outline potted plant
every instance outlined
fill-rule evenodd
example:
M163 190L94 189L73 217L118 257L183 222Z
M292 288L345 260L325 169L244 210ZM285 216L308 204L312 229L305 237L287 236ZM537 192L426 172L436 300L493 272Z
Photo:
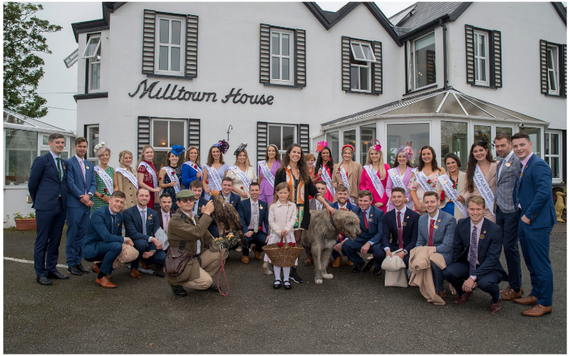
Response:
M16 223L16 227L18 231L29 230L33 230L37 228L36 225L36 218L34 213L32 212L26 215L23 215L19 212L14 214L14 219Z

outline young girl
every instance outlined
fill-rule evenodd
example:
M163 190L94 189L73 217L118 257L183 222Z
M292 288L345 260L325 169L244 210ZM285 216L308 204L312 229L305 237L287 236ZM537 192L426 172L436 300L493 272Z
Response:
M291 192L288 182L281 182L276 186L274 199L269 208L269 224L271 229L271 233L266 239L267 244L279 243L282 236L284 244L296 242L293 230L296 222L296 216L297 212L296 205L290 200ZM281 267L274 266L274 271L275 277L274 288L279 289L282 283L281 278L281 268L283 269L283 284L285 289L291 289L291 285L289 278L291 267ZM271 263L269 257L265 254L265 261Z

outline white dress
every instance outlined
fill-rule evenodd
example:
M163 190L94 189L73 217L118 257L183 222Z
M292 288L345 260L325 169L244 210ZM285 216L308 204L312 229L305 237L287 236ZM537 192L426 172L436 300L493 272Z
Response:
M227 172L227 177L231 178L233 181L233 186L237 188L239 190L246 193L247 194L247 198L245 198L241 197L241 201L249 198L249 192L245 187L243 184L242 179L237 175L230 169L228 169ZM256 172L253 167L249 166L245 172L246 176L249 178L250 182L254 182L257 181L257 177Z
M282 230L286 230L287 234L284 239L284 243L295 242L294 227L296 220L296 215L297 209L295 204L291 202L287 202L287 204L282 204L279 200L270 206L269 211L269 223L271 231L268 240L267 244L277 243L281 241L280 235ZM263 261L271 262L266 253ZM295 263L297 265L297 259Z

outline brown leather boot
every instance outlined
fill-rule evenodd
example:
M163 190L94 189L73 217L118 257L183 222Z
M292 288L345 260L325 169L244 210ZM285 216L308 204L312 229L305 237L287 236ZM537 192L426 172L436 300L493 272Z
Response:
M332 264L333 269L334 268L336 268L340 267L340 266L342 259L340 256L336 258Z

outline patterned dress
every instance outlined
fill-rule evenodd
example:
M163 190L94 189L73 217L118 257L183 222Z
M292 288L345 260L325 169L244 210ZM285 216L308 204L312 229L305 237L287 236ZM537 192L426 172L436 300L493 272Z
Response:
M419 201L423 207L423 198L425 191L417 180L414 174L410 181L408 186L408 190L412 191L416 191L417 197ZM427 183L433 188L436 193L440 196L443 189L437 179L441 175L438 170L429 175L430 176L426 175ZM445 204L441 203L439 207L441 209ZM418 212L414 205L414 211ZM426 214L426 212L420 213L421 215Z
M137 172L139 173L143 173L144 175L143 179L143 183L147 185L152 188L154 187L153 177L151 173L149 173L144 165L142 165L138 168ZM154 192L150 192L150 199L148 204L147 205L148 208L154 209L155 194ZM151 162L145 161L154 171L157 178L158 180L158 173L157 173L153 163ZM157 184L158 186L158 181Z
M163 189L163 192L165 192L169 194L172 198L172 210L177 210L178 208L176 204L176 195L174 187L168 187ZM182 183L181 172L181 167L177 167L179 168L173 168L179 181L179 183ZM165 174L164 181L165 184L168 184L172 182L171 178L170 178L169 174Z
M110 196L111 192L105 192L106 187L103 181L96 172L95 174L96 178L96 192L108 196ZM91 209L91 215L98 209L105 206L109 206L107 205L109 204L100 199L95 196L94 197L94 204ZM109 166L108 167L105 171L111 178L113 181L114 177L114 168Z

